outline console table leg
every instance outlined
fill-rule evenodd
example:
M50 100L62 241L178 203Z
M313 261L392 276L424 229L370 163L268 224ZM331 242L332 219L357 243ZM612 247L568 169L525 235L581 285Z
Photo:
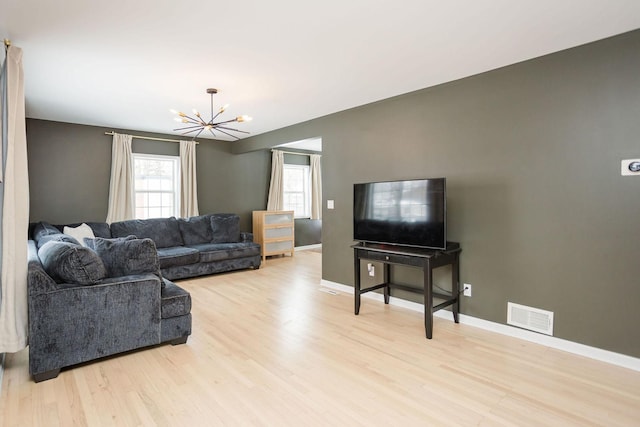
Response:
M354 252L354 296L355 306L354 311L355 315L359 314L361 294L360 292L361 288L360 279L360 260L358 256L358 252L356 249Z
M455 296L455 301L452 307L452 310L455 323L459 323L460 294L459 266L459 255L460 254L456 253L454 259L452 267L452 292Z
M426 338L431 340L433 329L433 291L432 287L433 283L433 276L431 264L429 259L427 259L423 267L424 281L424 302L425 318L424 320L425 324Z
M386 285L384 288L384 300L385 304L389 304L390 292L390 270L389 265L385 263L383 266L384 278L384 282Z

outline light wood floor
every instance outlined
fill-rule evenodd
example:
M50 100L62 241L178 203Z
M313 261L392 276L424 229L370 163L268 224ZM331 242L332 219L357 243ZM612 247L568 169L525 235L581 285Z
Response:
M640 426L640 373L441 319L435 319L434 340L425 340L422 314L365 299L359 317L353 314L353 297L345 294L333 295L319 290L321 254L305 250L292 257L269 259L261 270L232 273L179 282L193 297L193 334L185 346L164 345L64 370L57 379L36 384L29 378L26 351L7 356L0 405L0 426L199 426L236 425L305 426L326 425L347 426L500 426L505 425L530 426Z

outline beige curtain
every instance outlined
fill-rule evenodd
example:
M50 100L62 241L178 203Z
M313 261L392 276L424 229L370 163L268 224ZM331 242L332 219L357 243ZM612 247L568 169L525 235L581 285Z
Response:
M180 141L180 152L181 166L180 171L181 175L180 210L180 216L186 218L199 215L197 191L196 166L196 147L197 143L194 141Z
M322 189L321 166L321 155L315 154L311 154L310 159L311 192L311 220L322 220Z
M110 223L134 218L134 178L132 152L131 147L132 139L131 135L120 134L114 133L112 143L112 152L111 173L108 211L106 222Z
M24 349L28 342L27 280L27 243L29 212L29 193L25 117L24 80L22 64L22 49L11 45L8 49L0 80L2 97L0 123L2 131L2 184L0 184L0 195L2 199L0 216L2 224L0 243L1 260L0 331L0 353L12 353Z
M272 150L272 166L270 186L267 205L267 210L283 210L283 180L284 158L283 152L279 150Z

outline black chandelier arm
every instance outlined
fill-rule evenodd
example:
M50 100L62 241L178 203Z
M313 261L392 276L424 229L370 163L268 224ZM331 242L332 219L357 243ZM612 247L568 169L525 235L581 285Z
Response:
M204 127L200 129L197 134L193 136L193 140L194 140L203 132L205 128Z
M214 116L213 113L213 108L211 112L212 116L209 122L209 124L216 125L212 123L222 112L223 111L218 111Z
M223 128L217 127L216 130L233 138L237 140L239 139L238 137L222 130Z
M218 126L214 129L223 129L236 132L247 134L249 134L249 132L233 128L231 128L223 126Z
M215 123L211 123L209 124L215 127L229 123L237 122L238 121L237 117L229 120L228 120Z
M189 135L190 137L190 134L197 131L198 130L193 130L189 131L180 133L180 135Z
M204 126L208 125L207 124L205 121L200 118L196 119L186 115L181 117L183 117L183 119L186 119L188 123L197 124Z
M192 126L187 126L174 129L174 131L178 131L185 130L189 129L196 130L200 128L204 127L206 126L199 125L196 125Z

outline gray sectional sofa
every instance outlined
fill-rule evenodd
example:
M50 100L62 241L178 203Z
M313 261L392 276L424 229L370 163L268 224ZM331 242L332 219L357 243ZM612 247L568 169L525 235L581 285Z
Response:
M235 214L208 214L185 219L167 218L140 220L130 220L112 223L110 227L111 237L123 237L134 235L139 238L151 238L157 246L162 276L171 280L180 279L229 271L251 268L259 268L261 263L260 246L253 242L253 235L248 232L241 232L239 228L239 216Z
M78 240L69 234L64 234L64 226L53 226L46 223L32 224L28 246L29 368L35 382L56 378L62 368L131 350L163 343L184 344L191 333L191 295L170 280L246 268L260 268L260 246L253 243L251 233L239 233L237 214L213 214L184 219L172 218L124 221L115 223L87 223L93 237ZM70 224L71 229L82 224Z

